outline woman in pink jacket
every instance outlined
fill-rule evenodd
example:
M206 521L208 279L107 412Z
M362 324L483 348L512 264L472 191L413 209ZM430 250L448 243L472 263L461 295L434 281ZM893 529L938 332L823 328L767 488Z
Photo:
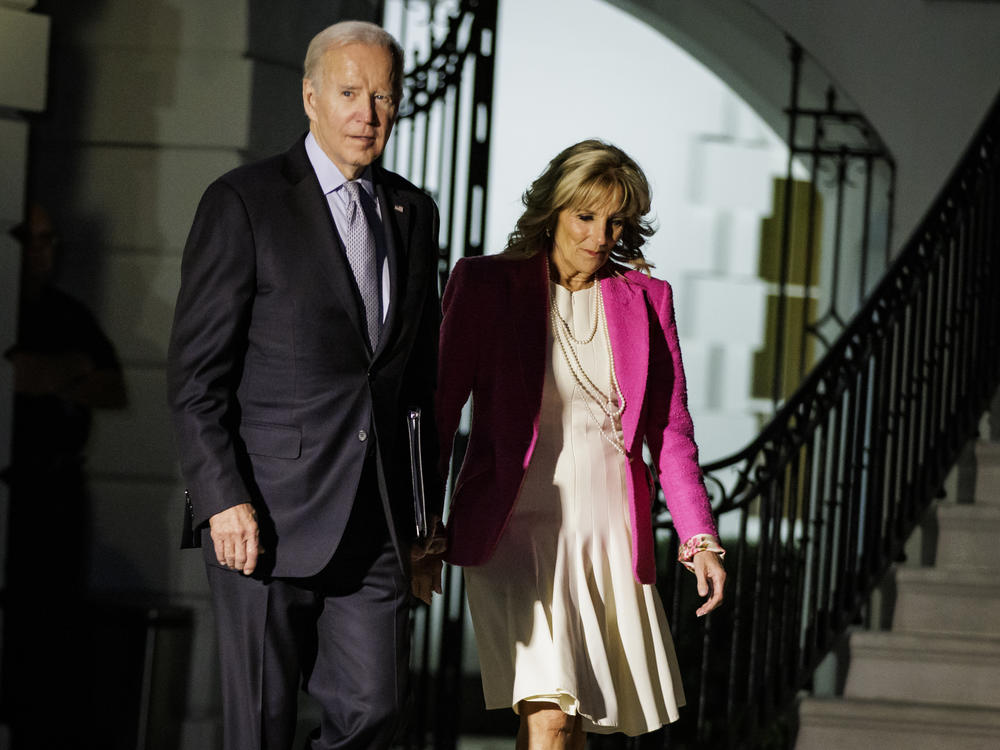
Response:
M669 285L651 277L640 247L653 230L644 218L650 207L648 184L639 166L619 148L590 139L562 151L524 194L525 209L502 254L458 261L444 293L437 411L444 476L463 406L472 395L471 436L453 494L448 519L448 562L463 566L480 659L487 708L512 707L521 716L517 748L583 747L586 732L642 734L676 719L684 698L666 618L654 586L655 568L651 510L654 485L642 451L648 447L682 545L680 560L696 573L703 615L721 604L725 578L720 547L699 468Z

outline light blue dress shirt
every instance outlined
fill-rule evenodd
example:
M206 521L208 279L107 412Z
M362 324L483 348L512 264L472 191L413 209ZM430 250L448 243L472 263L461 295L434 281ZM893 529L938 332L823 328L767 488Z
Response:
M306 152L327 201L333 219L341 238L346 237L349 224L348 212L350 200L345 190L340 189L348 181L337 167L323 151L310 131L305 140ZM370 166L364 170L358 181L371 199L377 214L373 219L378 225L371 227L376 243L376 255L379 265L379 277L380 297L383 323L385 322L390 298L390 278L385 238L385 231L381 215L381 208L376 197Z

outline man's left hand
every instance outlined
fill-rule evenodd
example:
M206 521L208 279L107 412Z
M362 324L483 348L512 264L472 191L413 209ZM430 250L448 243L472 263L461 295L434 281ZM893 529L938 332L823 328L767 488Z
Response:
M442 594L441 574L443 566L441 555L430 555L425 552L424 545L419 543L414 543L411 553L411 588L414 596L427 604L431 603L432 593Z

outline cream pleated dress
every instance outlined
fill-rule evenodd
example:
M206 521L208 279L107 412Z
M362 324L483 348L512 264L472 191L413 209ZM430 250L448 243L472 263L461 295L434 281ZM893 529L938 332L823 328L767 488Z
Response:
M510 520L492 557L483 565L464 568L468 599L477 639L486 708L516 707L521 700L553 702L568 714L581 716L586 732L642 734L675 720L684 699L675 653L661 601L654 587L636 583L632 570L625 459L621 448L620 393L612 388L613 366L598 284L575 293L550 282L552 309L548 339L550 355L547 361L537 442Z

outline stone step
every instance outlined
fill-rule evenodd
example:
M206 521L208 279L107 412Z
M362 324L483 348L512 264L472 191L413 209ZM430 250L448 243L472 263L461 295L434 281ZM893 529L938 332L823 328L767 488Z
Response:
M855 631L849 636L850 662L844 695L849 698L871 699L1000 708L1000 638L970 637L902 633L879 631Z
M800 723L795 750L836 750L842 748L893 750L940 750L944 748L960 748L964 750L995 750L1000 747L1000 713L990 708L973 708L961 706L940 706L902 702L810 698L802 701L799 713Z
M896 569L896 599L892 622L892 632L907 633L931 633L1000 638L1000 579L994 571L906 567Z
M974 495L975 504L1000 506L1000 443L980 441L975 444L976 468L976 475Z
M960 568L965 570L986 569L997 571L1000 567L1000 506L940 503L936 509L939 533L935 565L940 568Z

